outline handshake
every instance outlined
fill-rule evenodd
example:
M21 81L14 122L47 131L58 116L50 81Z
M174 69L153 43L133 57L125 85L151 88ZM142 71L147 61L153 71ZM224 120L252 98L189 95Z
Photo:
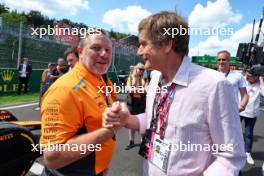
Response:
M121 103L118 101L116 102L114 102L111 107L106 108L102 115L103 119L102 121L102 125L105 129L106 128L112 129L117 132L118 131L127 124L130 114L127 107L125 103Z

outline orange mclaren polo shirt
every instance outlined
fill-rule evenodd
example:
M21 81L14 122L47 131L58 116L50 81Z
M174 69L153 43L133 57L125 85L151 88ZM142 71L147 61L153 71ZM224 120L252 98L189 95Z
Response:
M105 85L103 79L100 79L87 69L81 64L77 63L73 70L64 75L55 82L47 91L43 98L41 109L41 116L42 124L40 144L56 144L65 143L70 138L76 135L77 131L85 125L86 130L88 133L96 130L102 127L102 114L107 106L106 98L104 94L100 91L100 87ZM111 160L115 145L114 139L110 139L101 145L101 151L95 151L95 170L97 174L107 169ZM112 103L113 97L111 94L110 100Z

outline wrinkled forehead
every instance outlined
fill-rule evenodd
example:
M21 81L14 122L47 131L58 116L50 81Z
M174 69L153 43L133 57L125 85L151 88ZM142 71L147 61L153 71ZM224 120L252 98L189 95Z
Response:
M229 57L228 54L223 52L224 53L219 53L217 57L219 59L227 59L228 61Z

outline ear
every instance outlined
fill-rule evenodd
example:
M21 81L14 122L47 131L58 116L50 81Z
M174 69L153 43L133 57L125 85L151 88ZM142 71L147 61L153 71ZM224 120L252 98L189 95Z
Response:
M171 51L173 42L170 38L168 41L164 42L164 46L165 50L164 49L165 53L169 53Z
M78 54L81 54L83 50L83 49L79 47L75 50L77 50Z

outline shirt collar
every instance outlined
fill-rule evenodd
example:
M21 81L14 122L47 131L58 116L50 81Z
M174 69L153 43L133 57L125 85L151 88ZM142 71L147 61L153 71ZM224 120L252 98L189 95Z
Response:
M177 84L177 85L188 86L189 82L189 78L190 70L191 60L188 56L184 56L184 57L180 66L177 72L172 81L173 82Z
M91 82L92 83L95 85L100 85L104 82L102 82L102 78L101 77L97 78L99 77L93 73L93 72L88 69L82 64L78 62L71 71L74 71L75 70L81 77L87 81Z

